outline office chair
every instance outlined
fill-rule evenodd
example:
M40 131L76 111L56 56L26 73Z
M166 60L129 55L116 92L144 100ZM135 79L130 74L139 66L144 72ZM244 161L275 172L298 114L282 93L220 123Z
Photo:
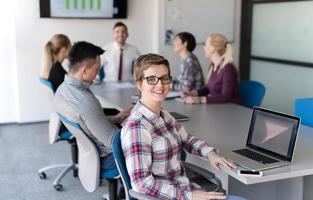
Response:
M100 180L105 178L109 183L109 199L112 200L117 199L117 178L119 178L119 173L117 169L103 170L100 171L100 157L97 149L95 145L87 135L81 127L78 122L71 121L61 114L57 113L60 119L68 129L75 137L77 141L78 149L79 165L78 163L79 171L79 177L82 184L86 191L92 192L98 188ZM106 199L107 195L105 195L101 198Z
M252 108L255 106L260 106L262 102L266 90L264 85L261 83L256 81L250 80L241 80L240 82L239 89L239 93L241 100L243 106L247 107Z
M294 114L300 117L301 119L301 123L308 126L313 127L313 98L302 98L300 99L296 99L295 102L295 109Z
M74 176L75 177L77 177L78 172L77 171L77 145L75 139L69 131L65 130L61 130L61 123L56 113L54 112L50 114L49 123L49 143L52 144L61 141L66 141L70 143L71 145L72 158L72 162L68 164L55 164L44 167L38 170L39 178L41 179L45 179L47 178L46 171L53 169L60 168L64 168L60 174L56 177L53 183L55 190L60 191L64 190L63 189L63 185L60 184L61 180L65 177L66 174L72 170L73 170ZM44 84L48 89L49 95L52 102L53 94L53 87L52 83L48 80L44 79L41 78L40 80L42 84Z
M99 71L99 80L102 81L103 81L103 80L105 77L104 66L101 66L100 70Z
M131 184L130 178L127 169L125 159L121 145L121 141L120 134L121 136L121 131L119 130L115 135L112 141L112 146L113 154L115 159L116 165L121 176L122 181L124 186L126 200L133 200L137 199L142 200L156 200L159 198L154 198L145 194L137 192L132 189ZM200 175L211 183L215 185L215 187L212 191L221 191L225 192L226 191L222 188L222 184L221 182L213 173L202 168L186 162L183 162L184 167L188 170L195 172ZM227 199L232 200L245 200L244 198L236 196L228 195ZM185 152L181 155L186 158L186 156Z

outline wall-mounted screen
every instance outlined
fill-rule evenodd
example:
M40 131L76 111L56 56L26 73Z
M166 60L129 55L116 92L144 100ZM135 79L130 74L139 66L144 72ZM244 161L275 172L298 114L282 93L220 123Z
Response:
M43 18L88 18L92 19L97 18L127 18L127 0L40 0L40 17Z

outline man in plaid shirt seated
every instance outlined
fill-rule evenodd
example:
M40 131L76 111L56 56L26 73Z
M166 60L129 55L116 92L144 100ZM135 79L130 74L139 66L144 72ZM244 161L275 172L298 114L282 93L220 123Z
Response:
M224 158L218 155L203 141L199 140L185 131L184 127L177 122L169 113L161 108L161 104L170 90L170 84L172 80L168 61L161 56L154 54L148 54L139 57L136 62L135 69L135 77L136 85L141 93L141 98L133 109L131 114L124 124L122 130L121 136L122 146L128 171L131 179L131 183L134 190L159 199L225 199L226 197L223 193L217 192L207 192L197 188L193 188L185 174L185 170L181 163L180 158L181 152L185 150L190 153L198 155L209 159L214 168L218 169L219 164L231 169L236 166L229 162Z

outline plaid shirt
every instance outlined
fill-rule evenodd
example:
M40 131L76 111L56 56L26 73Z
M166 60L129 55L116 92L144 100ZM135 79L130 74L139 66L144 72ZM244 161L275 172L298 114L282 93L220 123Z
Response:
M181 68L181 73L173 83L173 89L175 90L182 91L186 91L197 90L204 86L204 81L202 69L200 64L197 58L194 54L190 53L188 57L186 59L182 60L180 68Z
M184 127L177 122L167 111L162 110L159 116L151 111L138 101L137 105L133 109L132 113L123 126L121 136L122 145L127 167L131 180L132 188L136 191L161 199L192 199L191 186L189 181L185 174L185 170L180 161L180 156L183 149L190 153L207 157L209 152L213 149L204 142L199 140L185 131Z

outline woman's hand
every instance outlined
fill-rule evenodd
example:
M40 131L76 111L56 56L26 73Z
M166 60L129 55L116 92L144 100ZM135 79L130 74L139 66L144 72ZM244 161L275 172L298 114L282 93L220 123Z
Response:
M194 90L190 91L186 91L180 92L180 94L181 98L184 98L190 96L198 96L198 94L197 90Z
M232 169L236 168L236 165L233 163L229 161L228 161L223 157L215 153L215 151L210 151L208 155L208 157L209 161L213 168L219 171L220 169L220 165L221 165L229 169Z
M183 97L184 102L188 104L196 104L200 103L199 100L199 98L197 97L192 96L188 96L184 98Z
M207 192L200 190L193 190L192 193L192 199L201 200L205 200L222 199L226 199L226 195L225 197L224 193L220 192Z

